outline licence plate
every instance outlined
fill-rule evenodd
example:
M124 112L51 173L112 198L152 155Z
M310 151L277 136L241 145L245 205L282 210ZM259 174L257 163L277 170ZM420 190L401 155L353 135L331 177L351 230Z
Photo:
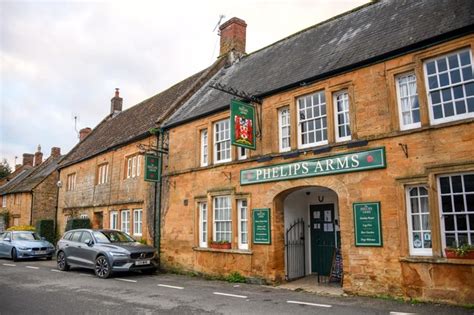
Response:
M150 260L137 260L136 262L135 260L135 265L146 265L150 264Z
M42 255L46 254L46 251L35 251L35 254L38 255Z

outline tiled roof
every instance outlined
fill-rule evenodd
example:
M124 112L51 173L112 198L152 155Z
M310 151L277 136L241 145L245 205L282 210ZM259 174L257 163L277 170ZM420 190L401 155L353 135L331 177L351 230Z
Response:
M35 168L31 167L33 168L29 168L25 169L19 173L14 177L8 181L8 182L1 186L0 187L0 193L1 195L9 193L12 189L14 189L16 185L20 184L23 180L33 172L34 172Z
M58 164L63 156L54 157L52 156L36 167L32 168L28 174L24 177L6 190L6 193L12 193L27 192L31 191L47 177L52 173L57 170Z
M149 135L149 130L157 126L157 121L167 115L167 112L177 106L177 102L184 102L194 90L196 90L203 84L207 82L208 76L213 74L222 63L219 60L210 67L193 75L162 92L114 116L108 116L100 123L93 130L84 140L80 142L69 152L61 163L60 168L79 162L111 149ZM181 100L182 96L187 98Z
M277 91L309 83L340 73L409 51L420 49L463 34L474 33L474 0L384 0L374 2L311 27L242 58L240 61L216 74L215 80L235 89L259 96L271 95ZM214 89L205 87L198 92L166 121L164 126L168 127L189 121L220 110L228 109L232 96Z

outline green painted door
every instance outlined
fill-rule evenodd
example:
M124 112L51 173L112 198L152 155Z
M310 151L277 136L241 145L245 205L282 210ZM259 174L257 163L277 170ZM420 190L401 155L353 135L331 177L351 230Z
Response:
M325 204L321 205L310 205L311 239L311 261L312 273L316 273L323 276L329 276L330 272L333 255L336 244L335 237L336 233L334 204Z

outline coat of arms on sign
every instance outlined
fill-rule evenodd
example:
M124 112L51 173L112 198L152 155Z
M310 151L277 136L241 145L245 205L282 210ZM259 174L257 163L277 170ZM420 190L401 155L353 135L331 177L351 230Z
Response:
M253 131L252 120L239 116L236 115L234 118L235 119L234 124L235 122L235 142L250 146L253 144Z

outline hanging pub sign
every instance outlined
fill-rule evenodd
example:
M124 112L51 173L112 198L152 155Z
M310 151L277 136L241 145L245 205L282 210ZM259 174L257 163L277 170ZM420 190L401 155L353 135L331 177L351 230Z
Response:
M255 137L256 139L255 124L255 109L252 105L236 100L231 100L231 112L230 116L231 126L231 141L232 145L238 146L246 148L255 150L256 148Z
M144 180L146 181L150 181L155 182L159 181L160 176L160 172L159 161L158 157L154 155L145 155L145 165Z

